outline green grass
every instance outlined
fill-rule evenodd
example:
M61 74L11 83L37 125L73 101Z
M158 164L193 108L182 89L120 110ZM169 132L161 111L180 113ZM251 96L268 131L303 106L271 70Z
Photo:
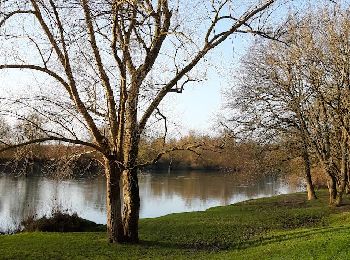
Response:
M0 259L184 259L188 258L207 259L350 259L350 203L347 199L344 206L336 208L328 207L327 202L327 193L323 191L318 193L319 200L311 202L306 201L306 194L300 193L248 201L228 206L211 208L203 212L173 214L153 219L145 219L140 221L140 245L108 245L105 232L76 233L24 233L13 235L0 235Z

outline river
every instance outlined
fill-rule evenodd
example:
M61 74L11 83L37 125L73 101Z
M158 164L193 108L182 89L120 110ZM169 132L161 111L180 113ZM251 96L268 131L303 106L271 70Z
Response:
M140 218L156 217L172 213L204 210L210 207L230 204L254 198L264 197L300 191L302 187L289 184L279 178L270 176L260 177L248 176L215 172L207 172L192 171L188 172L156 173L141 174L139 177L141 204ZM72 212L77 212L79 216L100 223L106 223L106 206L105 199L106 189L104 177L63 180L56 180L45 177L19 177L1 176L0 181L0 230L8 230L22 221L25 217L35 214L39 216L50 213L53 207Z

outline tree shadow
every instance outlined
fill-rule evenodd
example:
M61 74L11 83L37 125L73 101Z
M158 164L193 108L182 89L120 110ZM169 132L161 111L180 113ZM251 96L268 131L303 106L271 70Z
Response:
M230 244L226 244L218 242L212 242L214 241L206 242L200 241L194 242L182 243L166 241L153 241L141 240L139 244L140 245L147 248L152 248L157 247L155 248L170 249L178 250L195 251L215 252L219 251L226 250L230 248Z
M206 242L202 241L190 242L186 243L182 243L167 241L159 241L141 240L139 245L146 248L157 248L179 250L193 251L214 252L232 250L237 250L249 248L254 247L262 246L274 243L303 238L305 238L316 235L321 235L333 232L338 232L344 230L349 230L349 227L324 227L320 228L314 228L310 230L306 230L294 231L285 233L278 235L273 235L265 237L261 237L251 240L235 242L211 241Z
M282 234L278 235L273 235L269 237L258 238L258 239L253 240L244 242L240 244L237 244L237 247L234 246L233 248L238 249L244 249L249 247L253 247L262 246L277 242L281 242L291 240L302 238L310 237L310 236L326 234L328 233L341 231L344 230L349 230L349 227L323 227L321 228L314 228L310 230L299 231L295 231Z

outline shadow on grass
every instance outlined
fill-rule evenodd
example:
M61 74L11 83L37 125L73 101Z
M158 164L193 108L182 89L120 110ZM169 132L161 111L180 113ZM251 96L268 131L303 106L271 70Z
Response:
M180 243L164 241L147 241L144 240L140 241L139 245L149 248L155 248L170 249L179 250L196 251L215 252L229 249L231 247L230 244L226 244L219 242L221 241L216 242L210 241L212 242L208 242L200 241L191 243Z
M245 249L249 247L254 247L266 245L273 243L280 242L297 239L311 237L309 236L319 235L323 235L329 233L337 232L342 231L344 230L349 231L349 227L347 226L343 226L345 227L330 227L318 228L314 228L310 230L300 231L296 231L279 235L273 235L269 237L258 238L258 239L253 240L235 244L233 244L231 248L238 249Z
M312 236L319 235L323 235L329 233L343 231L349 231L349 227L345 226L343 227L337 227L315 228L311 230L289 232L284 234L278 235L273 235L269 237L261 237L254 240L240 241L236 243L224 243L221 241L213 241L207 242L201 241L184 243L180 243L168 241L150 241L142 240L138 245L142 247L149 248L153 248L180 250L192 251L215 252L231 250L238 250L267 245L269 244L297 239L306 238Z

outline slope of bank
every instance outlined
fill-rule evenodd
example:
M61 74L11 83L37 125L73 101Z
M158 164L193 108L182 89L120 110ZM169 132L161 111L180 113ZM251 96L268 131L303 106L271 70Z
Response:
M0 235L0 259L7 259L109 259L186 258L193 257L205 259L211 258L234 259L269 259L273 258L294 259L338 259L350 258L350 203L347 199L344 206L336 208L328 207L327 202L327 193L323 191L318 193L319 200L311 202L306 201L305 194L300 193L247 201L229 206L212 208L203 212L182 213L169 215L153 219L145 219L140 221L140 233L141 243L137 245L111 245L106 242L106 234L97 232L87 233L24 233L13 235Z

